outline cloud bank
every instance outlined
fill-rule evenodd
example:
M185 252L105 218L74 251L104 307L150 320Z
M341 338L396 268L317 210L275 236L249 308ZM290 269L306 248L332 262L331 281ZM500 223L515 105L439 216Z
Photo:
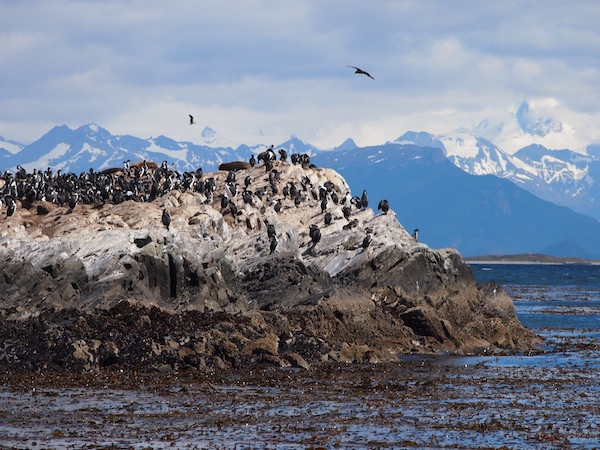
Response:
M475 129L484 120L509 152L526 139L581 150L600 139L600 30L600 6L597 2L546 0L493 2L428 0L384 1L251 1L119 1L69 0L16 2L10 0L0 3L0 135L25 143L32 142L54 125L65 124L74 127L95 121L116 134L132 134L144 137L167 135L178 140L198 141L204 126L209 126L235 143L273 143L294 134L322 148L334 147L350 136L361 146L391 141L408 130L446 133L460 128ZM516 113L524 101L544 119L562 123L565 133L542 136L525 133L519 126ZM359 66L370 72L376 80L355 74L347 65ZM194 114L198 126L188 126L188 114Z

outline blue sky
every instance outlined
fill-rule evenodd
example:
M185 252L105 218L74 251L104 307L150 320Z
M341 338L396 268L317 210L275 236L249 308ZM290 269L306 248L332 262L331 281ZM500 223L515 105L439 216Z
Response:
M531 113L565 123L562 136L546 143L580 149L600 138L600 2L543 0L471 1L421 0L242 1L78 0L0 0L0 136L29 144L57 124L76 127L93 121L115 134L132 134L144 138L163 134L178 140L199 141L202 128L208 125L233 144L280 143L292 134L323 148L334 147L350 136L360 145L379 144L396 138L408 130L447 133L459 128L471 131L484 119L492 125L486 129L510 151L522 144L514 115L522 101L529 100ZM347 65L359 66L373 75L375 80L354 73ZM189 127L188 114L193 114L198 124Z

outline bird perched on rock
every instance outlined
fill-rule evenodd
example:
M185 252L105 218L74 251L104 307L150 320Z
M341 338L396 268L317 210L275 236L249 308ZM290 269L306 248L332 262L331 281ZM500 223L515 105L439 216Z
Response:
M370 78L373 79L375 79L369 73L357 67L353 66L346 66L355 69L355 74L361 74L365 75Z
M351 215L351 207L349 206L344 206L342 209L343 215L346 220L350 220L349 219Z
M163 209L162 216L162 222L168 231L169 230L170 222L171 224L171 219L170 215L166 209Z
M328 211L325 215L325 225L327 226L331 224L332 220L332 214L329 212Z
M268 223L267 226L267 234L269 238L270 239L271 239L276 236L276 230L274 225L270 223Z
M232 216L234 216L234 217L238 214L238 210L237 206L233 200L229 200L229 204L228 204L230 212L231 212Z
M367 249L371 243L372 241L372 235L371 233L367 233L364 239L363 238L362 247L363 249Z
M379 202L378 206L378 210L381 210L383 214L387 214L389 210L389 204L388 200L384 199L383 199Z
M228 207L229 203L229 198L226 193L222 194L221 195L221 203L220 201L221 208L222 210Z
M413 237L418 243L419 238L419 234L418 234L420 230L418 228L413 231Z
M368 207L369 202L367 192L368 191L364 190L363 191L361 199L361 208L364 209Z
M256 165L256 159L254 155L251 155L251 156L249 160L249 162L252 168L253 167Z
M317 225L313 224L310 227L309 236L311 237L311 241L313 245L313 249L321 239L321 233Z
M274 236L270 239L270 252L271 254L274 253L277 247L279 241L276 235L272 235Z
M321 212L324 213L325 213L328 205L327 197L325 196L324 196L321 201L320 205L321 207Z
M71 213L72 213L77 204L79 196L78 193L74 192L76 193L72 193L68 200L68 204L69 208L68 212Z
M344 231L345 230L349 230L358 226L359 222L358 219L355 218L347 224L342 227Z
M12 216L15 212L17 207L16 202L11 196L6 196L5 199L7 207L7 210L6 217L8 217Z

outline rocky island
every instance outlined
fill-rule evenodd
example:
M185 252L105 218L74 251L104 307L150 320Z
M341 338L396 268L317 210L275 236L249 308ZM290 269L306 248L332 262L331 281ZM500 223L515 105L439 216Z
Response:
M110 367L127 367L142 370L172 371L181 369L226 370L263 366L308 368L322 362L390 362L407 353L482 353L498 351L528 351L540 339L520 324L511 299L496 285L478 286L461 255L454 249L433 250L405 230L392 209L374 212L373 206L383 200L354 197L344 179L333 170L315 167L301 160L290 162L265 158L259 164L233 163L214 173L179 174L175 169L146 165L134 173L134 169L73 177L70 193L82 178L103 179L104 186L130 180L147 187L146 194L131 186L112 193L84 192L58 201L17 190L31 178L28 174L0 179L0 192L15 205L9 215L6 201L0 212L0 369L15 371L87 371ZM47 182L56 184L54 173Z

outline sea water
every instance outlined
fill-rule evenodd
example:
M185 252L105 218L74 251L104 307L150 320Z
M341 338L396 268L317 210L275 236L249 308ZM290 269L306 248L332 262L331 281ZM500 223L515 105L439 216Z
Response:
M471 266L476 281L480 283L494 282L502 286L513 299L519 319L527 327L540 332L547 330L569 330L594 333L597 335L600 330L600 265L584 264L492 264L478 263Z

